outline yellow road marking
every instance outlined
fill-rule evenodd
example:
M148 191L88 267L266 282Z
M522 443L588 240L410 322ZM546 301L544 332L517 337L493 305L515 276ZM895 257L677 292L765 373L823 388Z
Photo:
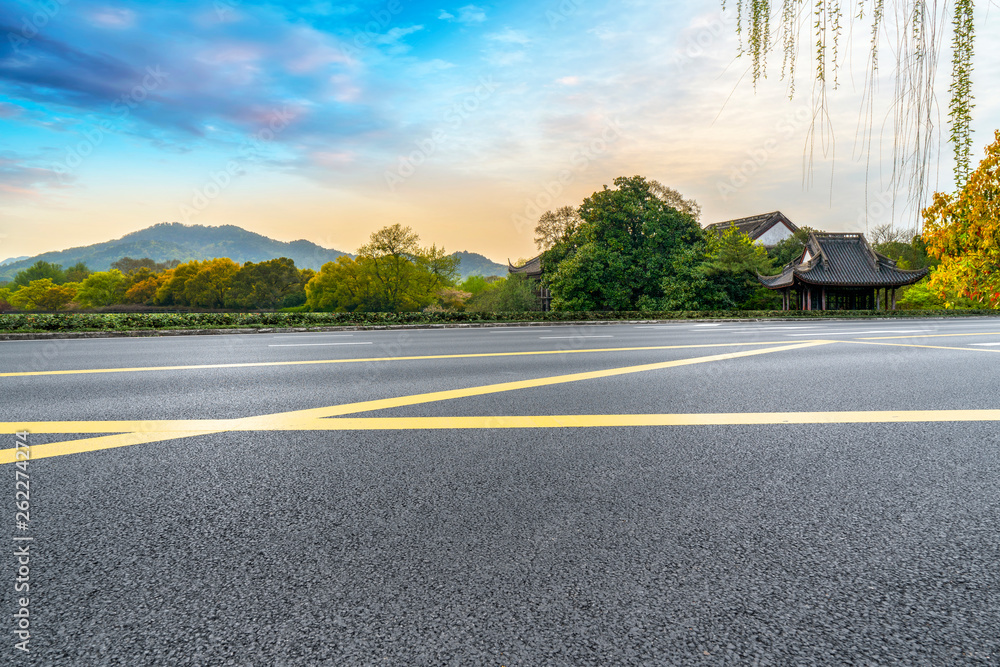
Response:
M742 341L730 343L690 345L655 346L569 350L550 350L496 353L480 353L441 355L407 356L353 359L301 360L273 362L252 362L221 364L91 369L77 369L42 371L8 372L0 373L0 377L16 377L85 374L215 369L307 365L400 361L523 356L566 354L578 354L631 351L651 351L677 349L688 349L722 347L735 347L747 345L780 345L788 341L755 342Z
M188 420L65 422L0 422L0 433L10 434L22 431L48 433L101 433L116 432L139 437L134 443L126 437L112 435L78 441L69 441L32 446L30 454L33 459L102 449L102 443L107 443L107 448L165 440L223 431L254 430L298 430L322 418L515 390L711 362L806 348L827 344L832 341L799 342L776 347L728 353L609 369L420 394L228 420ZM0 464L13 462L15 449L0 450ZM81 449L76 448L76 442L83 443ZM328 420L333 424L338 420Z
M268 430L277 431L445 430L468 429L583 428L673 426L846 424L963 422L987 422L1000 421L1000 410L977 410L852 411L820 412L586 415L490 416L314 419L273 424ZM228 428L223 431L215 428L218 420L205 420L205 428L199 429L191 427L196 420L186 420L183 428L151 432L132 432L86 439L30 446L31 460L236 430L266 430L255 428ZM14 462L14 449L0 451L0 464Z

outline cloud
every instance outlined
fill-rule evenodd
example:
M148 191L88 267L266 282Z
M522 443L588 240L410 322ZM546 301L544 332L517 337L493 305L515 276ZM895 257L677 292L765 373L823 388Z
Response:
M446 10L440 10L438 17L440 20L454 21L465 24L472 24L485 22L487 18L484 8L471 4L462 7L457 10L457 16Z
M9 154L5 156L0 156L0 195L7 195L19 197L40 198L48 191L67 187L67 177L51 169L36 167L25 164L17 157Z
M421 62L413 65L408 68L408 72L413 75L418 77L436 74L455 67L454 63L449 62L439 59L432 59L432 60Z
M532 42L524 32L509 28L505 28L502 32L487 35L487 39L497 42L511 44L526 45Z
M105 28L116 29L126 29L134 26L136 17L135 12L127 9L107 7L103 7L95 10L90 13L90 20L94 25Z
M395 27L380 35L375 38L374 42L386 48L386 52L392 55L397 55L405 53L409 51L411 47L403 42L403 38L409 35L423 30L423 25L414 25L407 27Z
M566 86L574 86L579 85L580 81L579 77L575 76L567 76L556 79L556 83Z

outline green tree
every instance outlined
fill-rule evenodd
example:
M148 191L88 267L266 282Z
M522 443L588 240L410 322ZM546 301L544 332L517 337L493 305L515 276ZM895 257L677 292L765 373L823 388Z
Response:
M802 226L791 236L784 239L767 251L773 265L776 269L780 269L789 263L796 260L801 257L809 238L809 235L816 230L807 226Z
M690 245L704 241L703 231L691 213L680 211L665 200L662 185L639 176L615 178L616 189L605 188L584 200L579 209L582 222L576 230L543 254L542 265L553 296L552 308L564 310L630 310L663 297L662 281L673 272L674 253Z
M82 282L76 296L76 300L84 307L100 307L123 303L127 286L127 279L117 268L108 271L92 273Z
M65 272L65 281L68 282L78 283L83 281L88 276L92 273L84 262L78 262L68 268Z
M185 298L190 305L208 308L224 308L232 281L240 269L239 265L229 258L214 258L214 259L203 262L198 271L185 282L184 291Z
M25 286L35 280L48 279L57 285L66 282L66 275L61 266L61 265L40 260L28 268L17 273L13 279L12 283L19 286Z
M254 309L274 309L298 305L305 301L303 274L296 268L293 259L283 257L258 263L246 262L232 279L227 303L230 307Z
M482 291L488 288L490 284L483 276L469 276L459 285L460 289L473 295L477 294Z
M27 285L9 295L8 302L13 306L21 310L60 310L74 299L77 291L73 285L58 285L48 278L33 280Z
M492 283L466 301L465 306L466 311L475 312L520 312L540 310L540 303L535 291L536 287L535 282L521 274L511 274L506 278L502 278Z
M416 275L415 261L420 250L418 243L420 238L408 227L404 227L397 223L372 233L369 243L359 248L358 255L370 260L369 268L376 284L375 288L379 294L379 310L394 311L413 309L409 298L409 290Z
M336 261L324 264L316 275L310 279L305 288L309 309L315 311L361 312L369 312L378 310L381 303L380 295L373 273L373 263L371 258L360 256L355 260L343 254Z
M201 269L206 262L192 259L192 261L180 264L175 267L168 269L163 273L163 277L155 295L154 302L161 305L191 305L186 293L186 285Z

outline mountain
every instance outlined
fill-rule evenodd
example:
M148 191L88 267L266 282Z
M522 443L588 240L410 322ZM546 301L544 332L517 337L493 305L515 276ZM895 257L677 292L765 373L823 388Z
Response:
M491 276L506 276L509 268L505 265L497 263L480 254L467 251L460 251L452 254L460 259L459 271L460 275L460 281L474 275L486 277Z
M185 261L227 257L240 264L247 261L258 262L281 257L293 258L297 267L319 270L322 265L348 253L325 248L306 240L282 242L230 225L219 226L185 225L176 222L158 224L126 235L116 240L54 252L50 252L28 258L17 258L0 268L0 282L11 280L15 274L40 260L61 265L65 268L83 261L91 271L104 271L110 269L110 264L126 256L138 259L148 257L158 262L176 259Z
M2 266L16 262L21 260L28 259L28 256L19 256L21 257L16 257L5 259L0 262L0 266Z

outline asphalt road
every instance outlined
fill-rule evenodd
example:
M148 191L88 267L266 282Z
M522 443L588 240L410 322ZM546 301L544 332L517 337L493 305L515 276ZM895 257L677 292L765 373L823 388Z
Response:
M0 663L50 665L579 665L1000 664L1000 319L568 326L0 342L1 456L13 461L17 430L29 430L30 520L23 531L15 526L15 463L0 465L11 553L30 545L30 654L16 649L18 557L0 560L6 621L0 621Z

